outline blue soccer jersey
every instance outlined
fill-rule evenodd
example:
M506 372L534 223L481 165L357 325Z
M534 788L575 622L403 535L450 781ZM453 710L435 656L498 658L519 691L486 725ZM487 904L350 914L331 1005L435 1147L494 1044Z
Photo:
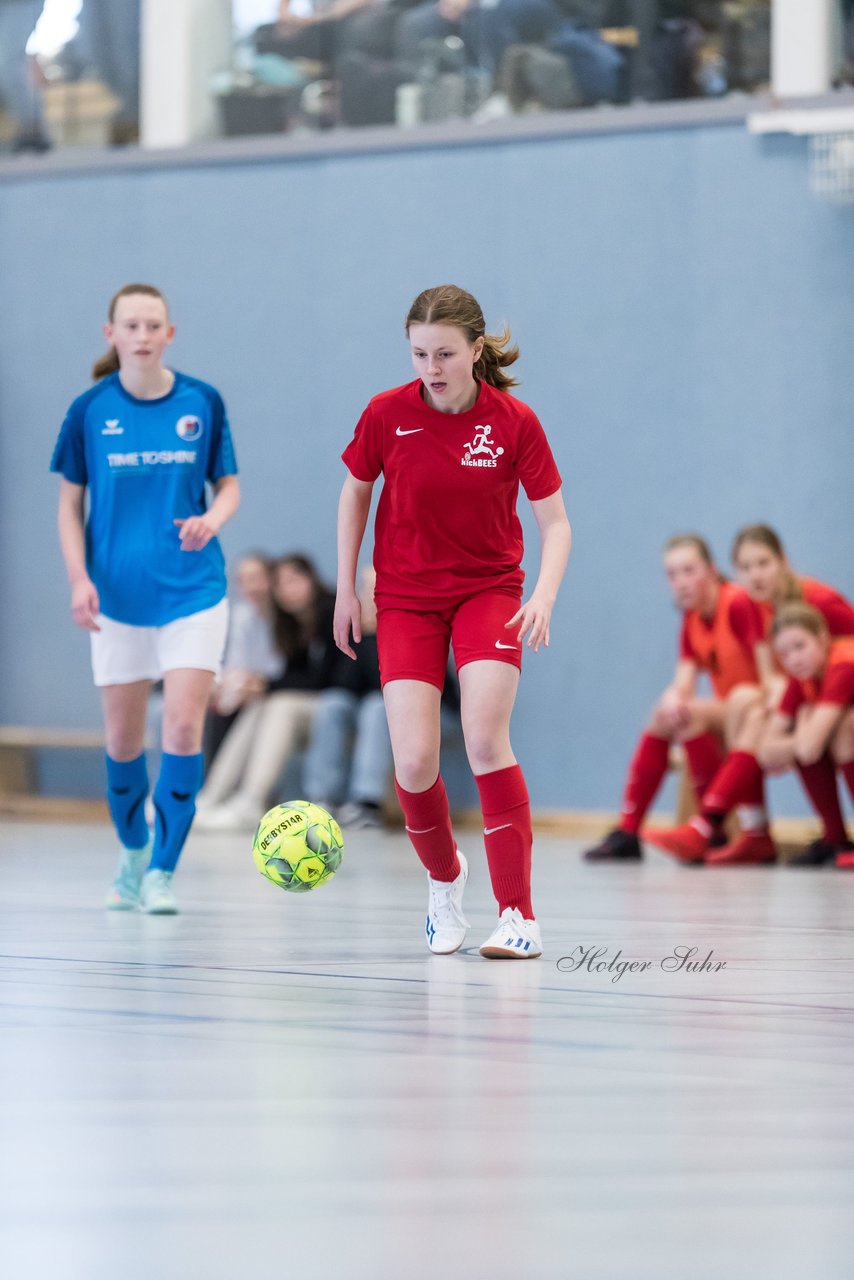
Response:
M50 467L74 484L89 486L89 509L86 527L87 569L99 595L102 613L117 621L138 626L160 626L218 604L226 592L225 561L218 540L212 539L202 551L183 551L175 520L203 514L206 509L205 484L238 472L225 407L217 390L205 383L176 372L173 388L165 397L142 401L125 390L116 372L73 401L62 426Z

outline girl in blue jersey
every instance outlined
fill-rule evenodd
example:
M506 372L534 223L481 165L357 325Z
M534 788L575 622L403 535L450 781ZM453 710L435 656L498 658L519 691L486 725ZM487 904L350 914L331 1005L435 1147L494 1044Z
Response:
M106 901L109 908L172 915L178 908L170 882L192 822L203 775L202 736L205 711L224 647L227 619L225 568L217 534L239 505L237 469L224 403L214 387L165 367L162 359L175 334L162 293L150 285L130 284L112 298L105 333L111 349L92 369L97 385L73 401L63 423L50 468L61 475L58 533L71 587L71 613L76 624L90 632L94 682L101 690L105 722L108 802L122 848L117 876ZM143 745L151 684L162 678L164 690L162 767L153 795L156 818L152 843L144 815L149 783ZM210 507L206 502L206 482L216 491Z

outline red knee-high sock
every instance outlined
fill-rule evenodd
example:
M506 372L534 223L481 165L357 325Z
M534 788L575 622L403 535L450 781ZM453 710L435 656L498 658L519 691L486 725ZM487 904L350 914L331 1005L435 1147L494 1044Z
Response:
M619 825L620 829L631 834L637 834L647 811L659 788L667 770L669 758L669 742L665 739L645 733L641 738L630 763L622 804Z
M707 789L703 801L701 813L706 818L724 815L738 805L745 830L762 830L766 824L764 784L764 775L755 755L744 751L734 751L729 754Z
M404 790L395 778L395 787L405 817L406 831L419 858L433 879L447 882L455 880L461 870L456 851L456 843L452 831L448 801L441 774L431 788L426 791L415 793Z
M682 742L698 806L702 804L706 791L723 763L724 755L719 741L711 732L706 732Z
M508 907L518 908L524 919L534 919L531 901L531 867L532 831L529 796L521 767L515 765L476 777L484 821L485 844L492 887L501 913Z
M847 835L841 809L837 785L835 764L828 754L811 765L798 764L797 769L804 787L810 800L822 821L824 840L835 845L847 845Z
M854 800L854 759L838 766L846 782L849 792Z

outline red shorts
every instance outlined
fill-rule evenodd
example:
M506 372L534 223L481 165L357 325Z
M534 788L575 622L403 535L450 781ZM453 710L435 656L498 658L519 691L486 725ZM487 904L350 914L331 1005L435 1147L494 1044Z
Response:
M457 602L440 611L425 611L396 608L379 608L377 623L377 643L382 684L401 679L420 680L443 690L451 642L457 670L474 660L496 660L521 668L522 648L518 640L518 631L505 625L519 609L522 598L514 592L496 590L482 592Z

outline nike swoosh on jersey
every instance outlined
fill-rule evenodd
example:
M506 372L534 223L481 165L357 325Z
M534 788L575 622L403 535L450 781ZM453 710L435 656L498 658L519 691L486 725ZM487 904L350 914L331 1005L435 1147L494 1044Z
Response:
M513 825L511 823L507 823L493 828L488 829L484 828L484 835L490 835L494 833L503 829L507 829Z
M398 425L396 432L396 436L404 436L420 432L424 430L423 428L409 429L404 430Z
M500 649L515 650L519 646L510 644L502 644L501 642L495 641L495 648Z

